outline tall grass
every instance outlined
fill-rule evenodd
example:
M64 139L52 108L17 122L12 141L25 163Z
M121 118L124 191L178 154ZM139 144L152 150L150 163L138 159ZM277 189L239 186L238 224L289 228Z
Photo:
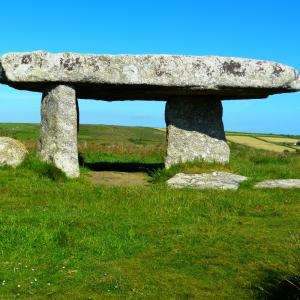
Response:
M232 158L230 164L223 166L198 162L177 165L167 171L163 169L164 145L157 142L144 146L122 141L119 145L98 143L89 147L89 141L81 150L81 179L69 180L55 167L39 162L34 152L16 169L0 167L0 299L165 299L299 299L300 209L300 191L296 189L291 190L271 189L252 189L253 184L259 180L275 178L300 178L300 157L296 154L278 154L231 144ZM247 176L249 180L236 191L195 190L170 188L164 183L166 179L181 171L197 173L212 170L224 170ZM102 170L113 167L117 170L124 168L138 168L152 174L153 182L147 186L131 187L110 187L92 184L88 179L89 168L98 167ZM93 132L100 130L94 127Z

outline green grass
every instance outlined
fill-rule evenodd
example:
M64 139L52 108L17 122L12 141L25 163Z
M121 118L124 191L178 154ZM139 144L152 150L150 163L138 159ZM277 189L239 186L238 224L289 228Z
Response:
M81 125L79 135L79 141L90 141L100 143L110 144L131 143L140 145L161 143L164 138L165 133L158 130L153 130L152 128L142 127L115 126L108 125Z
M0 136L6 136L17 139L22 140L35 140L39 138L39 125L37 124L26 124L18 123L20 124L12 123L1 123L0 126Z
M45 299L261 299L299 299L300 269L300 190L258 190L251 188L256 181L273 178L300 178L300 157L296 154L280 154L256 150L231 143L232 159L230 164L223 166L198 162L178 165L166 171L160 167L164 156L164 145L161 138L156 136L156 130L146 129L150 141L143 145L133 142L141 137L143 129L138 129L127 136L111 142L110 135L98 142L106 144L101 154L92 147L83 148L81 154L85 164L81 168L82 178L69 181L56 167L39 162L34 152L16 169L0 167L0 299ZM166 187L165 180L180 171L189 172L201 172L216 169L230 171L250 177L238 191L203 191L187 189L178 190ZM153 176L152 184L144 187L108 187L90 184L87 175L91 166L105 168L140 168ZM100 128L92 128L92 132L101 134ZM123 135L116 130L115 136ZM110 148L111 143L120 143Z
M106 144L110 144L131 143L140 145L149 144L149 143L154 144L161 143L165 137L165 133L151 128L143 127L116 126L110 125L88 125L84 124L80 125L80 129L78 138L79 142L89 142ZM7 136L22 140L26 140L30 139L35 140L39 138L39 124L32 124L0 123L0 136Z

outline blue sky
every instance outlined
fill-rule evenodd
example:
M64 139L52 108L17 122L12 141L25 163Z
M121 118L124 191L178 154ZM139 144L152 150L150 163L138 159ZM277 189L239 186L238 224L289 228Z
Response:
M135 1L67 0L34 0L20 1L2 1L0 21L1 31L0 55L7 52L22 51L45 50L52 52L66 52L121 54L176 54L233 56L272 60L288 64L300 70L300 0L254 0L250 1L236 0L185 0L180 1L172 0ZM265 100L224 101L224 124L226 130L235 131L300 134L300 93L273 96ZM164 102L110 102L86 100L80 100L81 123L116 124L164 127ZM40 122L40 94L16 90L0 85L0 122Z

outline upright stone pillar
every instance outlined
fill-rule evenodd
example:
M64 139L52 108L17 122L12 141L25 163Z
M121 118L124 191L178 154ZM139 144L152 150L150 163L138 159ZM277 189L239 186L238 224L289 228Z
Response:
M165 165L168 168L175 163L197 161L225 163L229 161L230 150L226 142L222 118L223 111L221 101L217 99L208 97L197 97L179 97L173 98L167 101L166 108L167 140L167 155Z
M53 164L58 168L62 170L69 177L79 177L79 171L78 155L77 142L78 114L77 112L78 106L75 89L70 86L62 85L56 85L48 88L43 95L41 113L41 132L39 150L40 159Z

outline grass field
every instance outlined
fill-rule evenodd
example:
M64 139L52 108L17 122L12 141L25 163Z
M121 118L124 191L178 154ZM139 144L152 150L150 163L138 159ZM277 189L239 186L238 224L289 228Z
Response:
M242 136L236 135L232 135L234 136L227 135L227 140L228 140L232 142L237 143L248 146L253 148L265 150L277 152L292 151L292 152L296 150L295 149L288 147L276 144L271 141L268 141L262 140L266 138L258 138L250 136L246 136L240 135Z
M262 139L269 142L278 143L295 143L299 141L300 140L295 138L279 137L261 137L261 139Z
M251 188L259 180L275 178L300 178L300 156L296 153L278 153L256 149L231 143L231 161L229 165L206 164L198 162L175 166L167 171L163 169L165 146L165 132L153 129L110 126L82 126L79 134L81 162L81 178L74 180L69 180L53 166L38 162L34 149L38 135L38 126L29 124L0 124L0 134L14 137L26 142L33 149L22 165L15 169L0 167L0 299L233 299L300 299L300 190L261 190ZM243 183L238 191L202 191L187 189L178 190L167 187L164 181L178 172L202 172L209 170L225 170L248 176L249 180ZM91 171L113 171L144 172L148 174L149 184L145 186L127 187L112 187L92 183L88 177Z
M296 139L298 140L300 139L300 135L288 135L278 134L274 134L268 133L270 134L262 133L252 133L242 132L244 133L238 132L226 132L227 135L243 135L248 136L261 137L259 138L266 137L270 137L279 138L279 137L287 139L286 138Z
M227 132L226 135L227 140L236 143L257 149L270 151L279 152L289 151L293 152L297 150L300 150L300 146L294 146L290 144L300 141L300 136L288 136L278 135L278 136L271 134L247 133ZM156 128L157 130L165 132L167 130L164 128Z

